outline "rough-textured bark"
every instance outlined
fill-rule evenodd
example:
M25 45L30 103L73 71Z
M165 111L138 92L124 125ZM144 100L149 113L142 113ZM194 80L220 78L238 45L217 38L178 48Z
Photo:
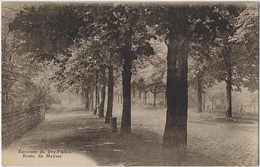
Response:
M228 73L226 83L226 88L227 104L226 117L231 118L232 116L232 78L231 67L228 71Z
M93 113L95 115L96 115L99 109L98 110L99 104L99 99L98 84L98 70L96 70L96 86L95 90L96 88L95 93L96 97L95 104L95 109Z
M168 38L167 42L168 47L167 64L167 113L166 124L163 139L163 148L172 147L178 148L178 150L186 150L187 140L187 119L188 97L188 93L187 74L188 70L187 65L188 45L187 41L184 36L181 35L181 33L170 33L167 38Z
M88 110L89 110L89 88L85 88L85 109Z
M202 89L201 80L199 77L197 80L197 112L202 112Z
M105 123L110 123L110 118L112 117L113 103L113 94L114 80L113 71L113 67L110 67L109 69L108 84L108 96L107 109Z
M131 46L132 45L128 44L130 46L127 46L124 48L122 53L124 57L124 61L122 75L123 94L123 108L122 115L121 128L121 132L124 133L131 133L131 76L132 74L131 69L132 63L131 50ZM130 40L131 36L129 39Z

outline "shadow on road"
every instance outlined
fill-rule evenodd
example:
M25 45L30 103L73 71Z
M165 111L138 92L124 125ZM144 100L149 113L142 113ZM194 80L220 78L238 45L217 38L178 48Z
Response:
M200 154L193 152L187 152L186 157L180 156L177 158L171 154L162 154L161 147L161 136L158 135L148 130L136 127L132 129L132 134L121 134L120 132L110 133L109 124L105 124L103 118L91 115L91 112L81 111L72 111L74 112L47 113L45 121L25 134L21 138L16 140L5 149L3 151L3 156L7 151L12 150L17 153L20 150L68 150L72 152L71 154L62 155L63 157L59 159L62 163L55 162L52 157L50 161L45 157L41 160L38 161L40 165L53 163L62 164L67 161L73 166L71 159L76 160L75 165L121 165L140 165L144 166L153 165L209 165L221 165L221 163ZM85 160L91 160L89 163ZM36 161L33 165L37 165ZM23 155L17 155L21 157Z

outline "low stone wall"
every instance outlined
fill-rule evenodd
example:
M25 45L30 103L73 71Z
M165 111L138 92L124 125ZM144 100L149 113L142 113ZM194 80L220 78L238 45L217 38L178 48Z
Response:
M20 136L38 124L45 119L45 108L42 106L37 106L39 107L35 107L27 109L22 111L18 111L7 113L2 113L2 146L5 146L16 138Z

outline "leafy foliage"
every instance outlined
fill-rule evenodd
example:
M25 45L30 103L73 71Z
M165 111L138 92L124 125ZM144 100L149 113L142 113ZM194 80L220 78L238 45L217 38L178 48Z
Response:
M239 80L238 81L241 85L247 88L252 91L258 89L258 82L259 66L258 61L259 63L259 38L258 40L259 32L259 26L258 9L253 7L249 7L241 12L239 16L235 18L234 23L234 27L237 29L233 36L229 38L229 42L234 44L234 60L235 66L234 71L236 76Z
M36 59L46 60L50 60L55 59L56 53L62 52L66 48L73 44L75 40L79 37L78 33L80 29L85 26L84 18L79 11L81 10L80 6L54 5L41 5L37 7L28 7L21 11L10 25L10 30L13 31L18 30L23 37L25 42L20 50L20 53L29 52L33 52ZM66 54L66 52L63 53Z
M34 86L46 93L48 88L35 81L35 77L41 80L46 77L44 72L45 66L38 67L36 63L46 59L56 73L53 79L58 90L63 91L67 89L77 93L81 93L85 89L95 85L95 71L105 68L113 68L116 81L116 91L122 88L122 80L120 74L126 61L126 57L130 55L133 76L131 84L141 90L156 92L165 92L166 87L167 51L165 43L169 34L175 36L181 34L182 40L189 41L189 81L191 86L196 87L198 79L202 82L203 90L214 85L216 80L220 82L228 79L228 69L232 67L232 84L238 91L241 86L247 87L252 91L258 89L258 52L259 46L258 37L259 33L258 16L258 10L252 7L237 6L222 4L218 5L212 4L205 6L201 5L187 4L182 5L174 4L161 5L149 4L124 4L120 3L99 5L94 3L85 5L51 4L46 4L31 6L19 11L13 20L9 20L5 25L2 41L3 63L3 86L7 92L3 91L3 96L9 96L12 89L20 87L21 91ZM106 81L106 77L99 77L99 85ZM16 81L21 78L26 78L26 83ZM20 71L30 74L27 78ZM21 70L25 66L30 68Z
M156 37L158 38L157 40L151 39L150 41L151 45L154 49L155 53L155 55L148 57L141 57L136 61L134 63L135 70L134 71L134 75L132 83L136 85L139 90L148 90L152 92L154 94L161 93L165 93L166 85L166 64L167 66L166 60L167 50L166 46L163 42L159 40L161 37Z

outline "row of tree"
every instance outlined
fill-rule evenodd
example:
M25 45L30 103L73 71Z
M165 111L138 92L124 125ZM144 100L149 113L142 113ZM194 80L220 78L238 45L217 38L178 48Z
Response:
M106 122L109 122L113 109L114 88L122 89L123 101L121 128L121 133L131 133L131 90L136 88L145 92L150 91L156 96L159 92L165 92L167 101L167 117L163 141L163 146L176 146L185 147L187 142L188 79L197 91L198 104L201 104L203 90L217 81L226 81L227 107L227 117L232 117L231 99L232 85L239 87L246 86L253 90L258 88L258 10L252 7L221 4L210 4L206 6L182 4L124 4L120 3L108 4L77 4L73 5L55 4L34 5L23 9L9 26L10 30L16 33L23 42L19 49L19 53L29 53L35 62L45 61L54 63L58 68L53 79L57 84L57 88L61 91L73 87L74 91L83 93L86 100L87 108L91 98L93 90L101 89L101 101L99 105L99 93L96 93L96 112L99 107L99 117L104 116L104 107L106 84L108 88L108 102L106 114ZM201 111L201 105L199 105L199 111Z

